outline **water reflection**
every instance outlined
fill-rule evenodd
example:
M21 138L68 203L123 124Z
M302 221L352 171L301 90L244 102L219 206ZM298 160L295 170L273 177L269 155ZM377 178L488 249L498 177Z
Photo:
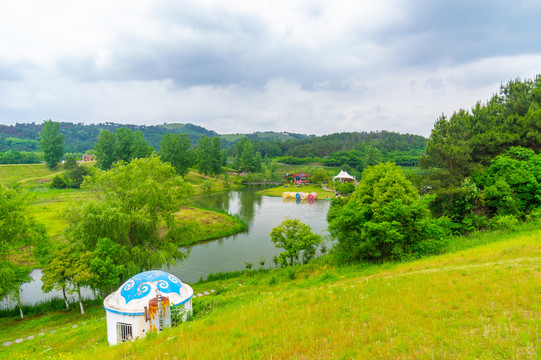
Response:
M297 219L311 226L313 231L320 234L327 228L326 217L330 202L324 200L311 202L292 199L286 199L257 195L258 187L253 187L242 190L219 193L197 197L194 201L197 205L216 208L216 204L224 204L223 210L241 216L249 225L249 231L191 247L190 257L181 263L164 270L171 272L182 280L190 283L196 281L210 273L216 272L240 270L245 268L246 263L252 263L254 268L260 267L259 262L265 261L264 268L273 266L272 257L282 251L271 243L269 234L273 228L286 219Z
M188 283L192 283L209 274L216 272L240 270L244 269L246 263L252 263L254 269L260 267L259 261L264 261L267 268L273 266L272 257L282 251L271 243L269 235L272 229L286 219L297 219L311 226L314 232L321 233L327 228L326 217L329 206L329 201L321 200L313 202L262 196L255 193L262 188L253 186L242 190L237 190L194 197L193 202L198 205L210 208L221 209L230 213L239 215L246 221L249 227L248 231L231 236L193 246L183 252L188 253L188 260L165 269ZM27 305L57 297L62 297L61 291L55 291L45 294L41 290L41 272L38 268L31 273L33 281L22 286L22 296L23 304ZM4 299L0 303L0 308L15 305ZM85 298L93 297L92 291L85 289L83 294Z
M62 298L62 290L53 290L48 293L43 293L41 289L42 284L41 278L42 274L40 269L35 269L29 274L32 279L32 281L21 286L21 298L23 305L32 305L39 302L47 301L54 298ZM16 306L16 302L5 297L0 303L0 308L4 309L7 308L12 308ZM83 299L93 299L95 294L88 288L84 287L80 289ZM73 302L77 301L77 294L67 294L68 301Z
M249 224L251 224L254 218L256 211L256 207L261 207L263 196L257 194L258 191L265 187L259 186L253 186L253 185L241 190L231 190L223 192L203 195L198 196L193 198L193 203L199 206L215 209L223 210L229 213L238 215Z

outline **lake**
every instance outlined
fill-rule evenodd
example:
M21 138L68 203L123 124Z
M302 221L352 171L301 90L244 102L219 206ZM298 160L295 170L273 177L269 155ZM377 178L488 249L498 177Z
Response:
M199 196L192 198L194 204L208 208L221 209L231 214L238 215L248 223L248 230L242 233L195 245L186 250L190 256L186 260L163 270L170 272L186 283L193 283L206 276L210 273L241 270L245 269L247 263L253 263L253 270L260 267L260 261L265 261L264 267L275 267L272 261L273 256L281 252L280 248L275 248L270 239L270 233L272 229L286 219L297 219L310 226L315 233L324 234L327 228L326 215L330 204L329 200L322 200L310 202L264 196L256 194L263 186L249 186L245 189L228 191ZM38 268L31 273L33 281L22 285L21 295L23 304L28 305L38 301L42 301L55 297L62 297L61 291L55 291L45 294L41 292L41 272ZM82 294L86 299L94 296L90 290L85 289ZM15 306L4 299L0 304L0 308ZM284 191L290 191L295 189L284 188ZM75 295L70 296L74 299Z
M255 193L263 188L259 186L251 186L245 189L216 193L193 198L194 204L211 208L217 208L240 216L247 222L249 227L248 231L191 247L189 251L189 258L181 263L164 269L185 282L192 283L211 273L245 269L246 263L252 263L254 269L260 267L259 262L265 260L264 268L273 266L272 257L282 251L270 241L270 233L272 229L286 219L297 219L306 224L311 226L313 232L323 234L327 227L326 216L331 201L323 200L310 202L264 196Z

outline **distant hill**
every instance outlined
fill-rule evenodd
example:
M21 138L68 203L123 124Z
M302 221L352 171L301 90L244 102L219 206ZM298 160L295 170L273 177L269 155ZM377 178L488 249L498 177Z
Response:
M224 147L228 148L245 136L252 141L263 140L269 140L282 142L290 140L308 139L309 135L284 132L257 132L250 134L227 134L221 135L211 130L189 123L184 124L179 123L156 125L131 125L112 123L89 124L60 122L61 132L66 135L65 152L81 153L93 148L99 134L103 130L114 132L117 128L126 127L133 131L142 131L149 145L158 150L163 136L168 132L186 134L190 137L191 142L195 145L202 135L213 137L219 136L223 141ZM22 151L39 151L39 134L44 124L28 123L19 123L14 125L0 125L0 152L11 150Z
M349 151L364 145L371 145L385 151L398 151L405 152L414 150L416 155L424 150L426 139L421 136L384 131L376 132L358 132L338 133L320 136L283 132L256 132L249 134L221 134L190 123L184 124L180 123L153 125L129 125L113 123L88 124L60 122L61 132L66 135L65 148L66 153L81 153L94 148L99 133L103 130L115 131L119 128L126 127L133 131L142 131L149 145L159 151L161 138L168 132L187 134L194 146L202 135L213 137L219 136L222 140L222 144L231 154L233 144L245 136L254 143L255 150L263 156L275 157L285 155L299 157L305 157L309 155L324 157L338 151ZM23 151L39 151L39 134L44 124L28 123L11 125L0 125L0 153L10 150Z
M117 128L126 127L133 131L142 131L149 145L158 150L161 138L168 132L187 134L194 145L203 134L210 137L219 136L216 132L189 123L185 124L141 125L129 125L112 123L88 124L60 122L61 132L66 135L65 144L65 152L84 152L93 148L99 134L102 130L108 130L114 132ZM0 125L0 151L14 150L19 151L34 151L39 150L39 133L44 125L35 123L19 124L12 125Z
M246 137L250 140L272 140L281 141L294 140L305 139L311 137L311 136L305 134L301 134L285 132L278 132L268 131L266 132L256 132L249 134L221 134L220 137L224 140L233 143L239 140L243 137Z

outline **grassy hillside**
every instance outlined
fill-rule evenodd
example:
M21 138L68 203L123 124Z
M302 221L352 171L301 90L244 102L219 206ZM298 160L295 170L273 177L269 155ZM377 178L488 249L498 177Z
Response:
M21 164L19 165L0 165L0 183L5 184L15 182L24 182L30 180L43 179L43 181L51 181L55 174L64 171L60 165L57 170L52 171L47 168L44 164Z
M235 142L239 140L244 137L246 137L251 140L275 140L282 141L300 139L308 138L310 136L303 134L299 134L283 132L278 132L268 131L266 132L256 132L249 134L221 134L220 137L224 140L231 142Z
M79 189L56 189L49 187L55 175L64 172L63 167L59 166L57 170L51 171L43 164L23 164L21 165L0 165L0 184L18 183L31 192L32 197L28 211L36 220L44 225L48 236L55 241L61 241L62 235L68 224L65 216L67 211L78 203L88 199L89 195L87 191ZM246 224L238 218L230 215L197 208L179 209L177 216L178 224L187 225L189 221L196 221L200 226L195 226L195 233L188 239L183 239L183 245L185 245L229 235L246 230ZM187 182L192 183L197 194L203 192L201 185L206 179L212 184L209 191L219 191L224 189L224 182L213 178L206 178L194 172L190 172L185 178ZM30 266L36 266L30 247L23 247L11 254L11 258L18 263ZM92 166L96 162L86 162L83 166ZM230 189L239 185L229 183ZM232 176L230 181L235 180Z
M193 285L196 292L216 288L216 294L194 299L195 315L192 321L147 338L113 347L106 345L106 320L97 315L85 323L69 318L59 331L0 348L0 358L40 358L45 354L54 358L94 359L99 358L153 359L157 358L232 359L316 359L385 358L408 359L451 359L540 358L541 351L541 224L529 224L519 232L481 234L467 238L457 238L450 248L454 252L407 263L334 267L323 258L309 265L292 268L250 272L236 278ZM21 337L36 333L45 326L37 319L28 319L23 322L12 322L9 330L0 328L0 339L5 341L13 334ZM26 325L30 320L36 324L33 328Z

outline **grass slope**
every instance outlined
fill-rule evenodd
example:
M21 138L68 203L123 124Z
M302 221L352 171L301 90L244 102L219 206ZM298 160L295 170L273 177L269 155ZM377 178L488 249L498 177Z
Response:
M144 359L166 358L223 359L334 359L367 358L426 359L462 359L539 358L541 354L541 241L541 226L537 225L515 233L484 234L464 240L457 239L458 244L450 253L407 263L335 267L322 258L308 265L293 268L250 272L238 278L194 285L196 292L213 288L218 292L214 295L193 299L196 313L193 321L134 342L111 347L106 344L106 324L103 318L74 329L68 325L60 331L0 349L0 358L17 358L22 354L29 358L39 358L44 348L52 358L111 358ZM459 249L484 244L470 249Z
M0 165L0 184L19 183L32 194L32 198L28 211L31 216L45 226L48 236L56 241L62 241L62 235L68 224L65 216L67 211L78 203L84 202L89 196L88 191L77 189L54 189L49 186L55 175L64 172L63 166L59 165L57 170L51 171L43 164L22 164L20 165ZM201 231L191 240L190 244L230 235L246 230L247 226L242 220L233 216L203 209L191 208L189 214L181 211L187 218L182 218L181 214L176 215L179 223L184 224L189 220L194 220L200 224ZM207 178L195 172L190 172L186 177L186 181L193 185L197 193L202 191L200 186L203 181L207 180L212 183L211 191L219 191L224 189L224 182L213 178ZM36 263L30 247L22 247L10 254L10 259L21 265L35 267ZM93 166L96 162L85 162L82 166ZM234 184L229 184L230 188L239 186ZM186 243L182 245L190 245Z
M0 184L6 184L14 182L20 182L20 183L31 180L41 179L51 181L55 174L59 173L64 171L62 166L58 166L57 170L50 171L44 164L28 164L6 165L1 164L0 167Z

